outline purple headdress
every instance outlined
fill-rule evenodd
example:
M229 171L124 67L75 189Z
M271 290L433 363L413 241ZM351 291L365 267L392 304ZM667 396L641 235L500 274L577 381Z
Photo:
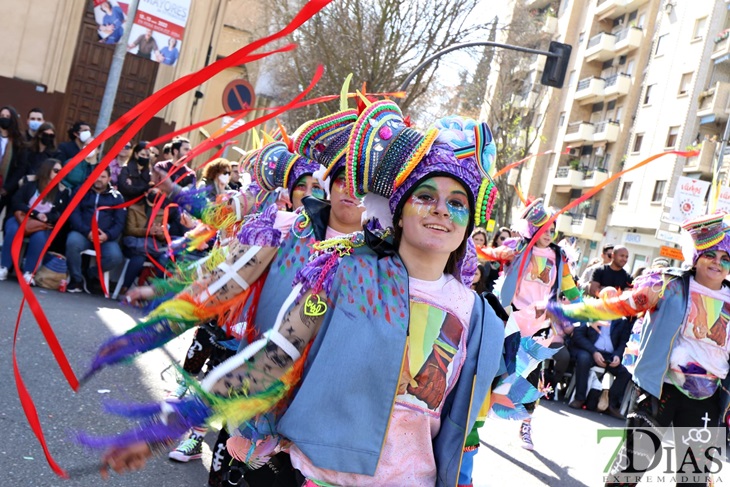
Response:
M303 176L313 174L320 169L320 165L316 162L299 154L292 153L284 142L272 142L261 149L253 166L253 179L264 191L271 192L280 187L288 189L290 195L297 181Z
M305 123L294 133L293 147L296 152L317 162L323 166L320 179L324 180L344 167L349 138L354 124L358 117L356 109L340 111L322 118L313 120Z
M538 198L531 203L524 209L522 214L517 222L515 222L514 229L525 239L531 239L534 234L547 222L551 215L551 213L544 205L543 198Z
M727 214L723 212L699 217L684 221L681 226L687 233L683 232L684 236L682 244L682 249L686 262L690 262L694 265L701 254L711 250L721 250L730 253L730 235L727 231L730 229L724 220Z

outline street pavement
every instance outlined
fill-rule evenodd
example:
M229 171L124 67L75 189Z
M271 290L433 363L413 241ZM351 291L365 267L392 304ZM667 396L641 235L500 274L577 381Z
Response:
M163 458L154 459L144 471L122 476L113 475L110 481L102 483L95 471L100 454L83 449L72 441L73 432L84 431L97 434L114 434L130 426L130 422L102 413L102 403L106 400L144 402L160 400L176 386L173 373L160 374L174 360L182 361L192 336L190 331L161 349L136 358L134 362L102 371L74 393L67 384L27 306L21 322L18 343L18 361L21 374L35 402L51 453L59 464L71 473L71 480L60 480L48 467L41 448L28 425L19 402L12 370L11 344L21 294L17 282L11 279L0 284L0 424L4 433L0 454L0 486L163 486L205 486L211 458L210 448L205 446L203 463L178 464ZM603 485L602 472L616 444L606 440L598 445L596 438L598 428L620 427L622 422L606 415L570 409L564 402L543 401L536 410L533 422L534 452L520 448L519 423L490 419L480 431L482 439L488 446L481 446L475 460L474 483L475 487L530 486L551 486L570 487ZM99 296L80 294L66 294L35 288L36 293L77 376L83 374L99 344L114 334L119 334L130 328L141 315L140 311ZM208 433L208 446L214 442L214 433Z

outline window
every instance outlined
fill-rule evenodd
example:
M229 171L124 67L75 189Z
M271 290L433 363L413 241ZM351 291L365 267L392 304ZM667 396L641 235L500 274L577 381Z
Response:
M658 37L656 45L655 56L660 56L664 54L664 52L668 34L665 34Z
M565 121L565 112L561 112L559 118L559 127L561 127L564 125Z
M638 10L634 10L628 14L628 22L632 22L633 21L637 18L638 14Z
M611 100L613 101L609 101L606 106L608 112L609 111L614 110L616 105L616 100Z
M652 84L647 86L643 102L645 106L646 105L649 105L651 102L651 98L652 92L653 92L656 85Z
M575 80L576 75L576 71L574 70L572 70L569 76L568 87L573 86L573 84Z
M582 43L585 37L585 32L581 32L579 35L578 42L578 44Z
M632 76L634 73L635 65L635 61L636 60L632 59L628 61L624 70L625 74Z
M637 23L636 22L637 27L643 29L644 26L646 21L646 13L642 13L639 17Z
M632 182L624 182L621 190L619 202L628 202L631 188L632 184Z
M707 16L702 18L696 19L694 26L692 41L693 40L701 39L703 37L707 21Z
M663 199L667 180L656 180L651 201L653 203L661 203Z
M624 17L622 16L613 20L613 28L618 27L624 24Z
M669 128L665 146L667 148L674 148L677 142L678 135L679 131L679 126L674 126Z
M640 152L642 143L643 141L644 134L640 134L636 134L633 147L631 152L636 152L634 153Z
M688 94L690 87L693 73L685 73L681 76L678 94L680 96Z
M592 105L592 113L599 112L600 112L603 110L604 104L603 102L599 102Z
M610 59L602 63L602 70L605 70L612 67L613 63L613 59Z
M621 122L623 115L623 108L622 106L618 106L615 111L613 120L617 122Z

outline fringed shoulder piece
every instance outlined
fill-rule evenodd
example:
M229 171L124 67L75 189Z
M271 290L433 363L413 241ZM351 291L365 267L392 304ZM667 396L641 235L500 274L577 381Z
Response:
M280 231L274 227L278 210L277 206L274 204L269 206L261 212L247 217L245 221L237 235L238 240L245 245L253 245L265 247L276 247L280 245L282 236Z
M294 285L302 284L300 297L308 293L317 294L322 291L329 296L333 281L341 259L352 254L354 250L365 245L365 240L363 232L356 232L351 234L322 241L312 244L313 252L308 263L298 271L295 277Z

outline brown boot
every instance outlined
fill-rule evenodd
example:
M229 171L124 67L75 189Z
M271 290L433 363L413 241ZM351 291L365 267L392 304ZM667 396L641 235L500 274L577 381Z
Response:
M603 389L599 400L596 409L599 412L604 412L609 406L609 390L607 389Z

